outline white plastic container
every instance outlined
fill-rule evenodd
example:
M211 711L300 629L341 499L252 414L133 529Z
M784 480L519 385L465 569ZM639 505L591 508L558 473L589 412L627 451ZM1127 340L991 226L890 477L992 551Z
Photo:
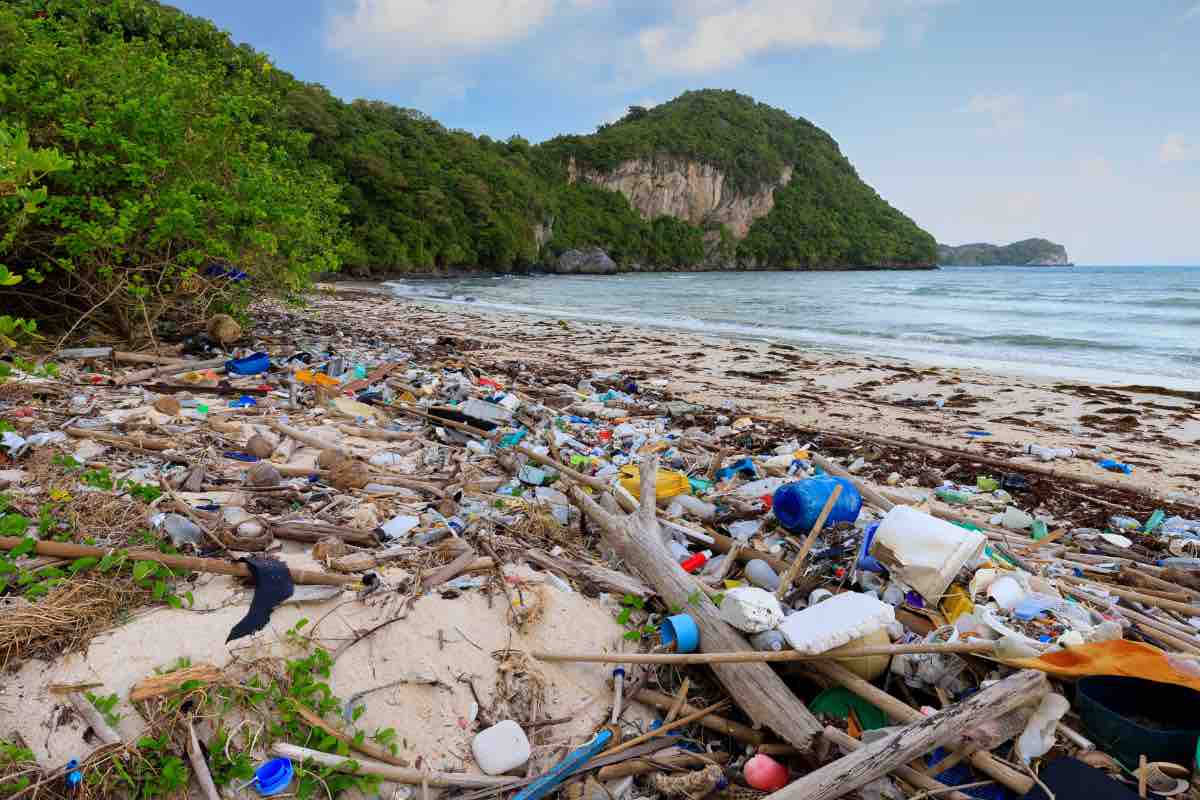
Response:
M894 578L913 588L928 602L936 605L962 567L982 554L987 539L982 533L961 528L905 505L898 505L888 512L881 521L871 546L871 554L887 568Z
M478 733L472 741L472 753L477 764L483 772L489 775L500 775L525 764L531 756L531 746L525 733L518 723L512 720L504 720Z
M848 592L836 595L820 603L788 616L779 627L790 646L798 652L813 655L823 653L884 629L895 620L894 608L870 595L853 592Z
M391 541L402 537L406 535L420 524L419 517L410 515L400 515L391 519L382 525L381 529L387 540Z

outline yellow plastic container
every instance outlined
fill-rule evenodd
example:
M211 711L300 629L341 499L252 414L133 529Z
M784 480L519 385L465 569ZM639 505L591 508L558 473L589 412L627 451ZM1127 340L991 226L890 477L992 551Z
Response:
M691 487L687 476L681 472L659 469L656 478L656 500L663 500L685 494L691 494ZM635 498L640 499L640 470L638 466L632 465L627 465L620 468L620 476L619 483L624 488Z
M836 662L865 680L873 680L883 674L888 668L890 661L890 655L876 655L841 661ZM823 655L830 655L842 652L850 652L870 646L885 646L891 643L890 639L886 630L882 628L851 641L846 644L828 651Z

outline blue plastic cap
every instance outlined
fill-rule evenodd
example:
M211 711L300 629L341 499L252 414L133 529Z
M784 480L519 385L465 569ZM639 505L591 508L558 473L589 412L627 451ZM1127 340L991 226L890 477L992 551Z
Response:
M677 653L688 653L695 652L699 643L699 630L694 620L688 614L679 614L668 617L660 623L659 632L660 638L664 646L675 644Z
M280 793L288 787L294 778L294 768L290 759L281 757L273 759L259 766L255 772L254 787L258 793L264 796L269 796Z

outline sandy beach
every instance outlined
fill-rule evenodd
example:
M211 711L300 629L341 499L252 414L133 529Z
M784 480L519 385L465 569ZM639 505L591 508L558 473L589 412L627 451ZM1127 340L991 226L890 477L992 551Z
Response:
M740 412L786 421L803 429L862 437L886 437L949 447L1119 487L1136 486L1166 497L1167 493L1200 494L1200 395L1148 386L1116 387L934 366L895 359L821 351L762 340L733 339L622 325L549 318L391 297L383 285L339 283L313 302L312 311L331 322L353 319L412 336L453 336L475 343L471 358L482 366L508 371L523 363L543 378L554 375L570 386L597 370L620 371L645 381L663 380L679 400L717 407L732 399ZM1078 457L1046 463L1020 453L1026 443L1075 448ZM1133 466L1133 475L1109 474L1096 465L1101 458L1111 458Z

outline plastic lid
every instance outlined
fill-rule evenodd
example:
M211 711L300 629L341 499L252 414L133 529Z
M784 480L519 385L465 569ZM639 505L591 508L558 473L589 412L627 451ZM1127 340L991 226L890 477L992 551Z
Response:
M291 760L282 757L273 759L263 764L256 769L254 787L262 796L268 796L280 793L289 786L294 776L294 770Z

